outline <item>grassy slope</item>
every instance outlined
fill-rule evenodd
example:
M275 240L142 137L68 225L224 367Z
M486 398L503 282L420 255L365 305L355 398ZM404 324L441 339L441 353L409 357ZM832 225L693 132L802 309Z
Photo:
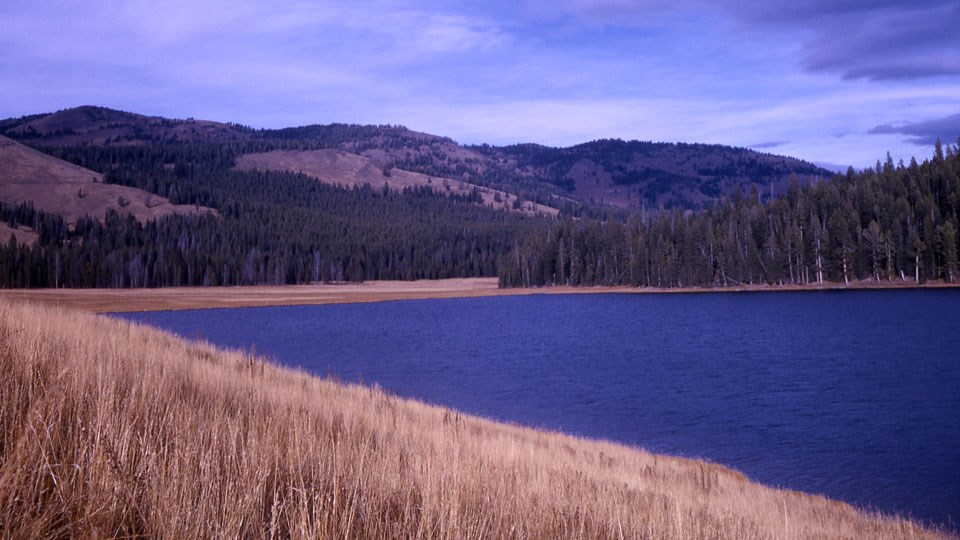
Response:
M368 184L375 189L387 184L391 190L400 191L406 188L428 188L436 193L468 196L475 188L480 194L485 206L533 215L557 216L560 210L528 201L524 202L522 207L514 210L515 195L462 181L429 176L424 174L391 168L390 176L386 176L374 160L367 157L331 149L307 151L276 151L241 155L237 161L237 169L242 170L272 170L306 174L327 184L350 187Z
M168 199L136 188L103 183L103 175L50 156L0 135L0 200L9 204L32 201L37 209L62 216L66 222L70 223L85 215L102 217L110 207L123 214L131 213L142 222L169 214L189 214L212 210L188 205L172 205ZM126 201L124 207L118 202L121 197ZM6 234L2 240L7 241L10 234Z
M3 301L0 310L0 537L125 536L187 537L530 538L936 538L909 522L862 514L847 505L818 497L762 487L719 465L654 455L620 446L500 424L390 396L376 389L340 384L272 366L248 355L180 341L155 330L89 315Z

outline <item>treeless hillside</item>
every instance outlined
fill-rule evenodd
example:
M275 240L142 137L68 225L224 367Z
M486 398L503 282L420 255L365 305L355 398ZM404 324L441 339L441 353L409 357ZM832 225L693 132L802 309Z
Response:
M281 150L243 155L237 161L237 169L275 170L306 174L327 184L350 187L368 184L372 187L379 188L385 185L396 192L408 188L428 188L437 193L452 196L469 197L476 190L482 199L484 205L500 209L515 210L530 215L538 214L555 216L559 213L558 209L528 201L522 202L520 208L514 208L517 197L502 191L457 180L432 176L400 169L387 165L381 165L371 158L339 150L323 149L306 151L285 151Z
M101 217L112 208L123 214L132 214L141 222L172 213L187 214L213 210L198 207L171 204L168 199L135 188L103 183L103 175L45 154L0 135L0 201L10 204L32 201L37 209L62 216L70 224L85 215Z

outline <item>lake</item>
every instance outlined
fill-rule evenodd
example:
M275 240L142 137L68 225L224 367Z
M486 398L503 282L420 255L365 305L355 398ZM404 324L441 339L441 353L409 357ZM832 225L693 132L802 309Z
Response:
M488 417L594 438L609 439L663 453L703 458L733 467L766 484L821 494L867 507L944 524L960 515L960 290L852 291L643 295L623 294L553 295L406 301L365 304L182 311L116 315L229 347L252 348L282 364L301 367L319 375L377 384L392 392Z

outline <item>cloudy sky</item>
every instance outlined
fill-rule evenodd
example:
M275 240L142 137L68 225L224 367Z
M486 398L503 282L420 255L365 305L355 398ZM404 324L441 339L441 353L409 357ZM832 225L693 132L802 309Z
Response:
M960 0L466 0L462 1L324 0L2 0L0 10L0 119L89 104L153 115L237 122L255 127L281 127L329 122L400 124L467 143L506 144L526 141L563 147L599 138L721 143L840 165L867 166L890 152L895 160L930 157L935 137L956 145L960 126Z

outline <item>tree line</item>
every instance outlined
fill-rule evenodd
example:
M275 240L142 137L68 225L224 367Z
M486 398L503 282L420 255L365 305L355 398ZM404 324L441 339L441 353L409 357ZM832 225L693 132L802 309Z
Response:
M50 148L45 151L105 174L106 181L136 187L170 198L173 203L214 207L219 215L168 216L142 224L113 210L103 219L84 218L71 226L28 205L0 205L0 219L11 225L27 225L40 235L34 246L20 245L13 239L0 245L0 285L7 287L151 287L197 285L239 285L496 276L504 287L556 285L626 285L660 287L790 284L898 279L955 281L958 276L958 209L960 205L960 158L956 147L937 145L932 159L895 164L890 159L858 174L852 171L815 184L792 183L784 195L770 200L753 191L734 193L705 210L615 211L594 218L567 212L558 219L534 218L478 206L472 196L445 197L428 190L393 191L368 185L349 189L325 185L301 174L233 170L235 157L260 142L174 143L141 146Z
M770 284L801 284L863 280L956 280L960 274L958 260L958 209L960 205L960 158L956 147L947 147L946 154L938 142L932 160L894 165L888 154L887 161L860 173L837 174L831 180L802 186L793 181L784 196L763 203L755 188L748 194L738 192L702 212L675 210L632 216L625 221L562 221L536 225L536 230L516 242L498 273L503 287L555 285L628 285L654 287L719 286Z
M366 185L348 189L325 185L304 175L282 172L233 171L233 152L228 145L179 145L156 147L88 147L59 149L54 153L106 174L106 181L134 186L169 198L175 203L208 206L217 210L217 215L171 215L144 223L110 210L104 219L85 218L68 227L61 218L40 212L29 205L0 206L0 217L12 225L28 225L41 236L35 246L19 245L14 239L0 246L0 285L7 287L154 287L200 285L243 285L496 276L498 261L532 218L476 205L477 194L444 196L427 189L408 189L401 192Z

